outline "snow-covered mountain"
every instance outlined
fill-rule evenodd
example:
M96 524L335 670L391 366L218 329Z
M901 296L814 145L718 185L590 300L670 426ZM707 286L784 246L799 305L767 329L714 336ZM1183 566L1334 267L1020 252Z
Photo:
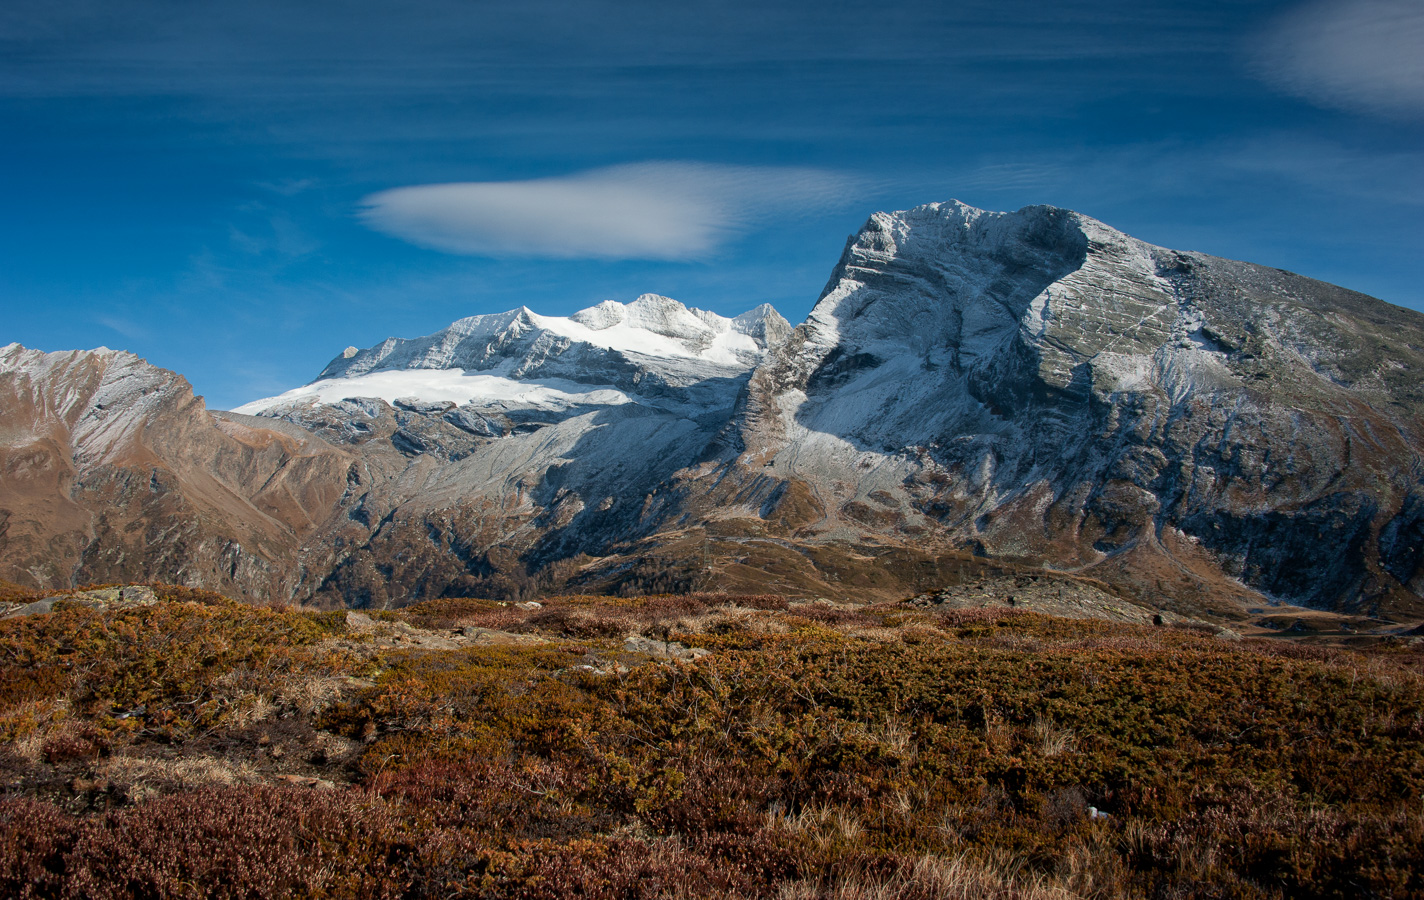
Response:
M481 406L566 408L576 405L617 405L637 398L681 399L701 403L715 402L714 398L687 395L692 386L738 378L760 361L768 346L785 338L791 326L767 303L732 319L689 307L667 297L647 293L628 304L609 300L566 317L541 316L526 308L462 319L431 335L412 339L390 338L364 351L351 347L330 362L314 382L279 396L246 404L235 412L257 414L296 403L330 402L348 397L371 397L393 402L400 398Z
M375 471L357 506L335 527L344 534L353 522L378 524L376 531L337 541L392 543L391 555L419 562L425 555L406 545L410 532L446 534L444 547L459 548L436 568L411 577L423 583L442 579L482 591L488 579L508 576L483 564L470 573L460 556L486 559L491 550L516 546L515 559L538 558L543 565L583 553L602 555L612 543L643 534L642 501L678 472L702 458L731 417L754 366L792 329L769 304L730 319L661 296L645 294L629 304L608 301L566 317L541 316L527 309L463 319L434 334L412 339L391 338L368 350L346 349L311 384L233 411L300 426L340 447L355 448ZM318 591L377 604L401 599L369 581L367 555L332 555L334 570ZM466 515L475 507L497 507L497 526L483 515L489 533L464 534Z
M1149 594L1254 600L1242 584L1267 596L1319 604L1354 601L1417 604L1424 582L1419 551L1424 504L1424 317L1344 289L1273 269L1148 245L1078 213L1044 206L996 214L949 202L873 216L848 247L810 318L756 370L737 430L739 469L810 487L816 510L800 527L824 538L868 532L939 535L977 552L1091 571Z
M1197 613L1277 601L1424 613L1424 317L1344 289L1268 268L1149 245L1072 211L1040 206L999 214L948 202L874 215L850 241L811 317L794 329L766 305L730 320L653 295L551 318L524 309L463 319L432 335L344 351L310 384L227 413L206 414L172 373L150 372L172 401L126 406L126 426L96 433L87 421L116 413L70 373L112 367L99 357L38 365L22 347L0 351L0 382L7 406L5 487L25 486L24 516L0 503L1 578L38 581L47 546L74 546L76 556L43 579L107 580L112 546L168 548L150 574L171 579L186 546L221 547L231 565L217 580L254 595L377 606L442 595L522 596L536 589L721 589L889 597L942 583L988 565L1048 566L1095 577L1140 602ZM77 475L40 480L27 457L43 440ZM125 527L101 529L58 513L71 501ZM194 512L180 548L170 547L174 502ZM80 397L75 415L51 416L61 397ZM208 483L199 474L210 455L223 476ZM110 485L91 497L73 484Z

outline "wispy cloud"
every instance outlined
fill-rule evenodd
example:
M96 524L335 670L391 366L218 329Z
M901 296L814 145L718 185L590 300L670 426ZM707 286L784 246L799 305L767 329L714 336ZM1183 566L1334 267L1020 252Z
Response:
M1257 61L1258 73L1285 90L1323 105L1354 111L1411 117L1424 116L1424 5L1417 0L1323 0L1304 7L1278 20L1266 39Z
M151 335L147 329L127 319L109 315L99 315L95 319L98 323L130 340L148 339Z
M232 248L250 256L265 257L280 261L296 260L316 252L322 245L288 214L273 210L263 203L250 203L239 208L237 221L229 223L229 240Z
M1365 202L1378 209L1424 206L1424 151L1381 150L1353 147L1334 141L1297 134L1268 134L1221 148L1220 162L1223 166L1256 179L1271 179L1307 188L1314 195L1335 200L1342 198Z
M567 176L521 181L432 184L391 189L364 198L362 218L369 227L416 244L452 253L489 256L534 256L568 258L680 259L705 257L736 233L772 215L814 212L856 199L862 186L848 176L812 168L732 166L681 162L646 162L591 170Z
M8 0L0 6L0 94L50 96L72 94L247 95L320 97L448 90L491 79L525 82L531 69L577 71L658 66L732 66L763 62L911 62L1125 58L1201 52L1212 47L1213 10L1170 0L1143 0L1130 4L1104 4L1097 0L910 0L877 8L872 15L852 0L700 0L663 4L589 0L534 0L492 8L459 0L309 0L303 3L263 0L226 4L187 4L161 0Z
M1400 212L1424 206L1424 151L1383 150L1296 131L1280 131L1202 142L1146 142L1107 149L1061 150L994 161L940 177L967 195L966 202L981 194L1005 202L1084 203L1079 212L1094 214L1090 202L1111 208L1138 199L1163 208L1209 196L1230 196L1251 186L1262 187L1288 198L1313 198L1323 206L1367 203L1371 209Z

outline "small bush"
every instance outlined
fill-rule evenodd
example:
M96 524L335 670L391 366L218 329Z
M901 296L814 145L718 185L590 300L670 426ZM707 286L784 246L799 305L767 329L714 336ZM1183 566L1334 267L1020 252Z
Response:
M0 882L15 896L59 896L92 898L173 897L257 897L266 898L334 896L399 897L407 885L395 819L385 805L351 793L258 787L205 789L157 800L75 824L39 804L0 800L0 844L6 851L17 851L16 831L40 824L38 840L29 851L3 853L9 868L0 869Z

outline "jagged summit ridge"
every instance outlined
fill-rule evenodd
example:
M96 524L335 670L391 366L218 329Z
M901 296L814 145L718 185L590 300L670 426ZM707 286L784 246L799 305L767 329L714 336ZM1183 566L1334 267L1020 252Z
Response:
M1417 397L1408 360L1385 360L1370 345L1397 329L1418 332L1420 316L1357 293L1278 270L1149 245L1082 214L1044 205L1006 213L987 212L953 201L874 215L849 243L821 298L792 339L763 364L767 382L844 405L850 394L882 388L865 406L881 407L879 417L857 409L861 437L903 447L906 439L950 439L1000 430L982 412L1012 413L1032 396L1051 394L1078 401L1125 392L1163 392L1179 404L1191 397L1259 386L1265 368L1278 364L1292 371L1282 388L1309 396L1341 386L1368 393ZM812 424L814 402L799 418L812 430L841 434L845 423ZM904 421L882 414L891 395L914 414ZM1351 328L1338 313L1365 316L1366 329ZM936 426L937 411L955 413ZM1408 342L1394 349L1418 355Z
M1033 206L1009 213L987 212L956 202L930 204L895 213L875 213L848 246L825 292L806 322L808 350L852 343L863 350L886 343L885 353L907 352L922 355L951 350L949 362L965 370L991 364L1007 343L1020 335L1053 348L1069 330L1086 336L1086 344L1069 355L1083 358L1103 352L1131 352L1149 346L1144 328L1155 323L1169 301L1165 284L1156 273L1155 248L1081 214L1049 206ZM1058 387L1066 386L1074 362L1056 357L1051 349L1042 374Z
M515 351L536 348L557 351L574 343L625 354L675 359L696 359L716 365L751 367L767 348L767 335L784 336L791 327L768 303L732 319L684 305L674 299L646 293L627 305L611 299L567 317L542 316L525 307L502 313L464 318L433 334L413 339L392 338L351 356L339 356L326 366L319 378L350 377L374 371L398 369L492 369Z
M244 405L236 411L255 415L294 404L332 403L352 396L464 404L560 408L589 403L604 405L629 402L634 396L649 400L720 405L732 382L746 375L770 347L790 334L790 325L767 303L733 319L690 307L665 296L646 294L627 304L609 300L566 317L542 316L524 307L502 313L464 318L433 334L411 339L390 338L366 350L349 349L331 361L314 382L279 396ZM710 391L719 395L714 400L704 397Z
M5 375L4 404L36 408L48 428L72 431L75 455L81 460L104 461L132 452L134 443L142 436L146 421L175 393L192 392L182 376L152 366L133 353L102 347L86 351L43 352L14 343L0 348L0 372Z

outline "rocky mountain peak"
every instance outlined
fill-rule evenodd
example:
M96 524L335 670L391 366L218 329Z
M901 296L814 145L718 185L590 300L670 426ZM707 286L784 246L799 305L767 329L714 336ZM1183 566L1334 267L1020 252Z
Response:
M782 343L790 334L792 329L790 323L767 302L732 319L732 328L741 333L749 335L765 350Z
M574 313L569 319L596 331L603 331L618 325L680 340L696 342L702 336L716 331L715 323L722 318L699 310L694 310L671 298L655 294L643 294L628 305L610 300Z
M1397 512L1415 521L1424 430L1419 373L1424 371L1424 317L1353 292L1269 268L1155 247L1078 213L1041 205L999 214L948 202L874 215L849 243L810 318L754 372L738 432L748 468L814 486L826 515L812 526L831 536L867 528L946 534L979 552L1053 559L1130 577L1133 569L1204 572L1214 565L1269 595L1320 603L1328 596L1400 596L1424 585L1424 569L1401 556L1400 541L1370 536ZM1348 547L1349 571L1315 552L1321 535ZM1368 471L1393 471L1388 487ZM1396 576L1373 575L1380 563Z
M561 405L567 397L587 395L590 387L607 388L599 402L627 402L631 395L662 398L712 382L719 394L762 359L768 347L789 334L789 324L768 304L731 319L660 295L644 294L629 304L608 300L565 317L539 315L525 307L501 313L464 318L433 334L411 339L390 338L364 351L349 348L330 362L313 383L280 396L242 406L239 412L257 413L290 403L328 402L353 397L464 403L497 400L537 406Z

